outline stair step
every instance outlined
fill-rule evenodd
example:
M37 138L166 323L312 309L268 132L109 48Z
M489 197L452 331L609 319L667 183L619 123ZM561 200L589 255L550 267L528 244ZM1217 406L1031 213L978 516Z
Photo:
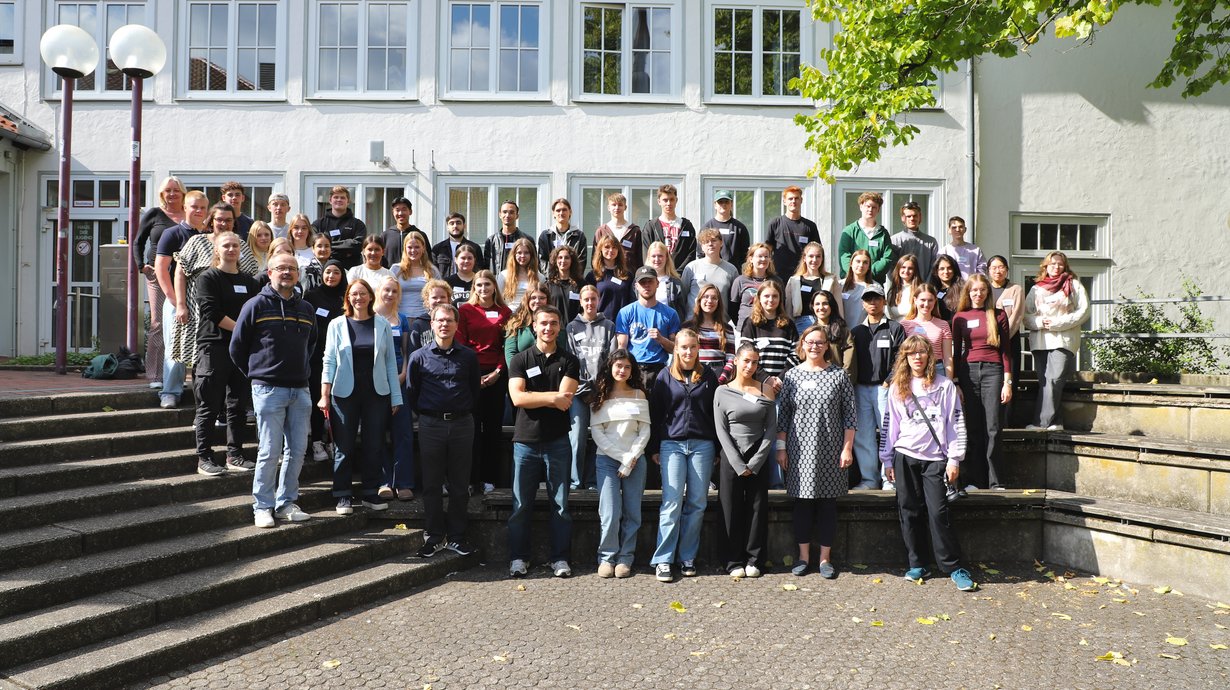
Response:
M1102 518L1125 524L1133 524L1149 527L1156 527L1230 542L1230 516L1218 515L1202 512L1154 506L1120 500L1099 498L1048 489L1047 494L1047 510Z
M104 406L119 410L156 408L159 402L158 391L146 388L135 388L130 390L65 393L45 396L14 398L0 400L0 418L10 418L47 415L85 413L101 411ZM181 407L190 407L194 404L191 388L187 386L181 398Z
M107 457L111 456L163 452L174 449L192 448L196 445L192 426L135 431L120 434L93 434L52 439L41 439L0 443L0 468L33 465L72 460Z
M0 580L0 616L8 616L70 601L83 591L104 591L234 560L243 557L335 535L350 530L356 521L322 513L312 520L275 529L262 529L249 525L218 529L79 557L69 562L54 562L5 572Z
M159 453L64 461L56 463L18 467L0 468L0 497L26 495L129 480L195 473L197 462L196 449L187 449ZM222 463L225 458L225 451L215 450L215 460ZM245 457L255 458L255 448L245 448Z
M0 658L9 666L25 663L159 623L183 617L346 570L399 554L408 554L422 545L422 532L368 527L329 539L181 574L116 591L104 593L29 615L21 615L0 622Z
M161 409L157 407L128 410L113 408L108 412L101 408L85 413L21 417L0 420L0 442L5 442L95 434L114 433L124 431L180 427L192 424L195 414L194 408Z
M430 581L477 564L479 558L440 554L429 560L398 556L339 575L322 578L302 587L252 599L169 622L144 630L5 671L5 676L17 687L35 687L53 690L97 689L115 687L195 663L266 637L286 631Z
M249 492L236 495L197 501L154 506L123 512L64 521L42 526L0 534L0 571L27 567L55 560L69 559L85 555L227 526L247 524L252 521L252 499ZM327 483L313 485L302 485L298 504L308 512L330 506L334 502Z

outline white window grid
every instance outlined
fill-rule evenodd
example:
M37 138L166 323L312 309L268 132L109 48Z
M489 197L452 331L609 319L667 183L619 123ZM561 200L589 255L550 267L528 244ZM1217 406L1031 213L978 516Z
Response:
M411 200L414 214L411 219L412 223L427 231L427 227L418 214L426 206L417 188L404 178L388 175L311 174L304 177L304 209L300 211L292 209L292 214L302 212L313 220L330 213L330 190L337 185L345 186L350 193L351 202L350 207L355 216L364 222L369 234L379 234L394 224L391 209L391 201L398 197L405 197Z
M948 242L946 203L944 181L935 179L839 178L832 187L831 230L828 247L836 248L842 229L860 217L856 198L863 192L879 192L884 200L879 219L881 224L894 234L902 229L900 207L911 200L918 204L923 215L922 230L935 239L942 245ZM974 236L967 235L967 241L978 242Z
M307 92L311 98L354 98L358 96L371 100L417 98L417 48L419 13L418 0L323 0L310 7L308 32L313 44L308 56Z
M733 198L733 216L748 226L753 243L765 241L769 222L784 214L785 208L782 199L783 190L790 186L800 187L803 191L802 215L809 219L813 217L811 211L815 204L814 183L804 178L729 178L709 177L704 180L703 188L704 192L703 199L707 204L706 220L714 215L712 200L718 191L731 191Z
M185 191L199 190L205 193L211 205L222 200L221 186L229 181L236 181L244 186L246 200L242 208L237 211L246 214L256 220L269 221L268 199L271 194L283 191L283 179L281 175L271 173L252 175L230 175L211 173L175 172L174 175L180 179ZM290 212L292 216L300 210L292 208Z
M625 217L628 221L644 228L649 221L658 217L661 211L657 201L657 189L664 184L672 184L678 189L680 202L677 212L682 216L687 216L699 224L705 219L697 220L681 205L685 196L684 177L677 176L574 176L570 179L569 188L570 200L573 206L572 224L584 232L591 246L596 229L610 220L606 198L613 193L622 193L628 201Z
M587 2L579 4L574 15L577 52L573 83L575 101L612 101L667 102L679 100L682 80L682 10L678 1L667 0L658 2ZM597 89L590 83L594 69L600 75ZM598 32L591 32L587 27L597 24Z
M23 33L25 29L24 12L26 0L0 0L0 65L22 65L24 48Z
M1070 259L1083 258L1107 258L1111 257L1109 216L1104 214L1068 214L1020 213L1010 215L1010 225L1012 236L1012 252L1014 256L1043 257L1050 251L1063 251Z
M439 49L440 77L443 98L462 100L496 99L511 100L545 100L549 99L550 34L551 0L442 0ZM454 19L465 23L454 29Z
M814 52L816 27L804 2L757 3L736 1L706 3L704 19L705 61L704 91L706 98L714 102L755 102L759 104L776 104L797 105L805 100L787 86L791 78L798 76L799 66ZM751 81L745 92L735 93L734 74L740 61L751 71ZM739 37L735 26L740 22L750 22L750 36ZM791 39L789 27L797 27L797 39ZM719 86L718 81L731 84L727 90ZM766 70L766 57L773 68Z
M110 59L107 48L112 34L126 24L134 23L154 27L154 6L143 0L49 0L46 6L47 26L66 24L78 26L94 37L99 49L99 62L92 73L74 81L74 99L91 100L126 100L131 98L131 87L128 79ZM57 99L62 96L63 80L43 64L42 69L49 98ZM22 2L17 2L17 12L21 12ZM144 99L153 98L147 94Z
M504 201L513 200L519 207L518 228L533 238L549 221L547 214L549 177L540 173L510 176L441 175L437 178L436 213L442 219L451 212L459 212L467 218L467 237L480 244L499 228L499 209ZM432 240L441 240L445 236L441 229Z
M285 0L181 0L178 57L178 94L181 98L227 100L284 100L287 65L287 12Z

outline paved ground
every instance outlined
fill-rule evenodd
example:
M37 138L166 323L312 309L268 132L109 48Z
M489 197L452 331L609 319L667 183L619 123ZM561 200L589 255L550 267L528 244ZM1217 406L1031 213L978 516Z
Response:
M916 585L901 579L901 570L853 569L830 583L813 574L800 579L785 573L740 582L716 573L663 586L645 569L629 580L600 580L590 570L570 580L556 580L540 566L525 580L508 580L503 569L490 566L456 574L441 583L283 636L139 686L143 688L503 688L507 687L746 688L1227 688L1230 679L1230 613L1230 605L1078 575L1028 567L989 565L975 571L983 586L978 593L960 593L944 578Z
M95 380L82 378L79 370L70 369L65 375L57 375L52 371L30 370L0 370L0 399L38 397L66 393L125 391L147 389L148 381L143 378L128 380Z

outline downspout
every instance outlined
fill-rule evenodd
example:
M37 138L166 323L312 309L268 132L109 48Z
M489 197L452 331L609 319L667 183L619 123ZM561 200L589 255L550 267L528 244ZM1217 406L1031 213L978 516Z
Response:
M967 133L967 183L968 193L966 211L967 227L973 228L973 236L970 240L980 245L986 245L986 239L980 235L975 216L976 204L976 176L977 172L976 149L976 123L974 69L974 63L972 57L968 62L966 89L968 120Z

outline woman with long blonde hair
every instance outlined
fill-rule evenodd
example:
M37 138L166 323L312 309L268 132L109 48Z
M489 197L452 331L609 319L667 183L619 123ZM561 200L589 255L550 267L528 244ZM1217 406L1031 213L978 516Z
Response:
M645 258L645 264L654 268L658 275L658 288L656 294L657 301L674 309L679 316L685 313L684 301L688 290L682 283L681 277L676 268L670 252L665 243L661 242L653 242L648 246Z
M163 335L163 310L166 299L154 270L157 248L162 233L185 220L185 189L178 177L168 176L160 182L157 193L160 204L146 210L140 218L135 256L139 257L139 268L146 279L146 290L150 313L149 327L146 333L145 366L150 388L158 389L162 387L164 350Z
M503 270L496 277L504 300L514 312L518 311L525 295L530 288L538 286L541 280L539 269L539 260L532 240L521 238L516 241L508 252L507 260Z
M864 290L868 285L875 284L871 271L872 261L871 254L866 250L860 249L854 251L851 255L849 269L841 286L842 302L842 312L848 323L856 325L862 322L867 316L862 303L862 295Z
M402 243L402 254L400 262L390 268L390 273L401 285L401 297L397 312L412 320L427 314L427 308L421 297L422 291L428 280L436 278L438 274L436 266L432 262L427 241L419 232L411 231L406 233Z
M953 346L952 332L948 322L939 317L940 301L935 288L931 284L923 283L917 287L911 310L901 322L906 335L922 335L930 342L933 348L934 360L942 365L942 369L936 372L951 379L954 375L952 358Z
M966 461L962 467L962 482L966 487L1000 489L999 463L1001 458L1000 433L1005 405L1011 401L1013 392L1009 321L1005 312L995 307L990 279L981 274L974 274L966 281L952 325L956 379L964 397L969 448Z
M629 272L625 250L621 243L611 234L596 236L591 271L585 276L585 283L596 287L600 295L599 309L609 320L614 321L620 310L634 299L633 294L631 276Z
M801 333L815 322L815 315L812 310L814 296L821 291L828 291L833 294L838 294L839 284L837 277L825 269L825 253L822 245L818 242L811 242L804 246L800 259L794 273L786 283L785 298L785 309L787 316L795 320L796 330ZM838 302L837 316L844 316L843 306Z
M267 267L270 254L270 247L274 239L274 234L271 227L263 221L254 221L249 229L247 243L250 251L257 261L259 271L263 273Z

